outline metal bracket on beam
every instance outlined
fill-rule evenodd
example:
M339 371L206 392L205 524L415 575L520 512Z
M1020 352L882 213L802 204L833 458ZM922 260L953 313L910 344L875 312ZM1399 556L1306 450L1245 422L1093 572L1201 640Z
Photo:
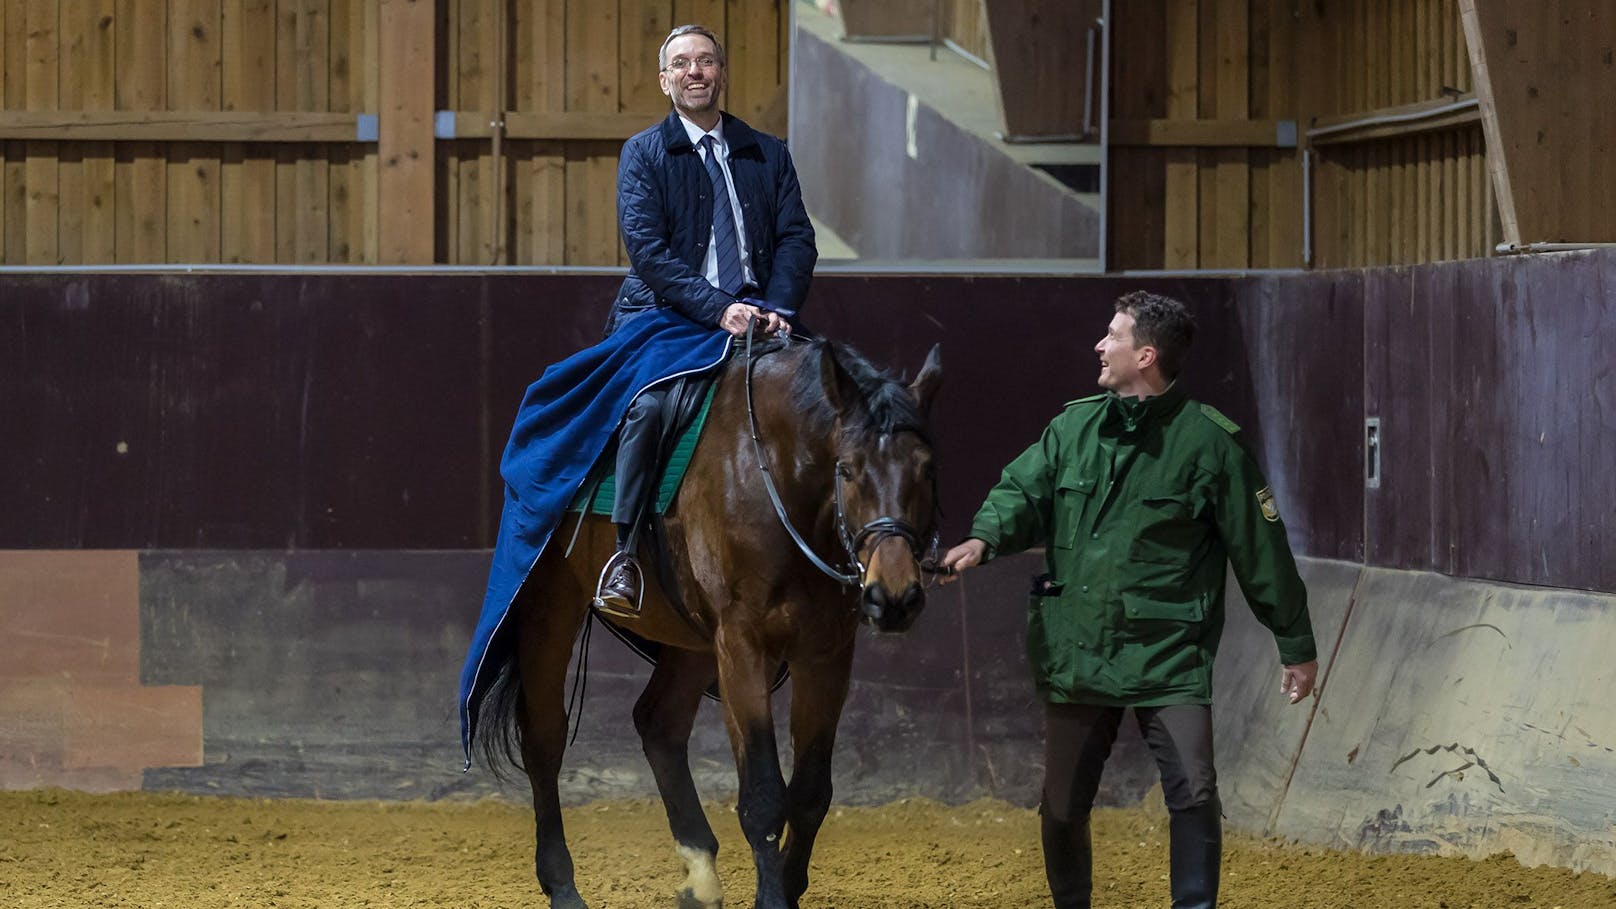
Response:
M1282 148L1295 148L1298 144L1298 126L1296 120L1277 120L1276 127L1275 146Z
M434 125L434 136L438 139L456 139L456 112L452 110L441 110L435 112Z
M379 141L379 116L375 114L367 114L361 113L356 116L356 141L366 143Z

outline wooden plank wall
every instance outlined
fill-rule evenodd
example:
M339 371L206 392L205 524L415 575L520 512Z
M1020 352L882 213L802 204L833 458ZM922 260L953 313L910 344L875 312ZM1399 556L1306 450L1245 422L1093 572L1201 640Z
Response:
M266 0L0 0L0 263L11 265L150 263L341 263L408 262L615 265L622 261L615 214L615 169L621 141L668 110L656 83L655 51L673 24L699 21L721 34L731 54L729 109L766 131L785 132L790 15L787 0ZM357 114L431 122L433 108L470 114L459 139L390 146L394 164L384 168L376 141L358 142ZM431 93L382 79L383 38L404 76L427 74ZM490 122L537 116L543 122L520 138L494 139ZM398 228L429 203L435 215L430 231ZM430 11L426 17L393 11L383 22L384 7L419 3ZM421 203L383 204L401 191ZM406 108L381 111L384 97ZM425 179L402 172L424 166Z
M1449 129L1364 142L1315 146L1314 203L1314 266L1323 267L1398 264L1489 256L1500 237L1480 121ZM1313 73L1297 68L1303 110L1312 117L1339 117L1470 95L1474 87L1456 0L1346 0L1325 8L1303 3L1298 28L1298 56L1305 59L1333 58L1331 65Z
M373 145L185 141L9 140L0 145L5 200L1 213L5 264L61 265L144 262L357 262L375 259L375 150ZM0 6L5 41L0 42L0 78L4 84L4 110L62 114L131 112L130 123L140 122L145 112L172 111L186 115L231 113L375 111L374 45L376 0L9 0Z
M1291 268L1305 264L1302 151L1269 141L1280 121L1295 121L1303 149L1309 126L1419 103L1461 100L1472 88L1456 0L1339 0L1326 4L1294 0L1141 0L1113 5L1112 119L1150 125L1149 138L1131 138L1110 148L1110 268ZM1479 123L1462 117L1440 129L1376 139L1357 138L1312 146L1312 266L1331 267L1420 262L1488 255L1499 235L1486 177L1485 151Z
M503 142L501 176L497 175L491 139L458 139L439 148L439 259L456 264L525 264L612 265L626 262L616 226L616 168L623 139L667 114L669 102L657 85L656 58L662 40L676 24L703 23L721 36L730 60L730 88L725 108L763 130L779 135L785 134L790 12L785 0L516 0L508 0L510 21L498 22L499 0L448 0L439 23L445 58L439 109L490 112L496 110L498 41L506 41L505 70L508 75L507 114L573 118L592 114L617 127L609 137L568 137L513 139Z
M1616 176L1616 111L1608 97L1616 73L1616 5L1606 0L1486 0L1459 0L1489 143L1496 153L1489 162L1505 241L1513 245L1562 242L1579 243L1616 241L1616 211L1607 188Z

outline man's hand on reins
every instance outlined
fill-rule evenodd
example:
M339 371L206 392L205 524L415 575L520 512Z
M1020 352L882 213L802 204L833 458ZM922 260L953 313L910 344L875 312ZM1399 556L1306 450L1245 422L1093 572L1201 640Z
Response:
M719 324L722 329L737 337L742 337L755 326L760 327L766 334L773 335L779 333L789 335L791 330L789 323L783 316L748 303L737 301L726 308Z
M979 564L986 554L987 544L980 539L970 538L950 549L942 558L940 566L943 571L939 579L940 584L949 584L958 579L960 573Z

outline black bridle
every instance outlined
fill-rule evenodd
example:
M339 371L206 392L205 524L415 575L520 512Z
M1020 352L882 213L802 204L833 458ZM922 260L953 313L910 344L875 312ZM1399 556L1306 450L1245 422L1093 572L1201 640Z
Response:
M836 529L848 563L848 570L841 570L829 564L814 551L788 517L764 455L756 421L752 390L752 372L756 361L752 353L753 331L746 335L745 391L751 438L758 467L777 517L801 552L823 573L845 586L863 588L869 568L859 555L868 544L872 550L888 538L896 537L904 541L917 563L924 569L927 563L935 560L939 537L934 533L930 542L930 557L923 555L919 531L912 525L898 518L884 515L867 522L856 532L852 531L847 518L841 482L850 476L850 471L840 459L835 464L833 482Z

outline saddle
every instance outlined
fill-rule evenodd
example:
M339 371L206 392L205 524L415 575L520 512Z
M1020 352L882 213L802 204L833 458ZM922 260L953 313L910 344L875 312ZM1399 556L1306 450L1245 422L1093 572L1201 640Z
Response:
M676 495L706 421L716 387L715 376L709 374L679 378L666 402L658 460L661 472L652 508L655 515L664 514ZM602 455L569 507L569 513L581 512L598 515L610 515L615 497L615 447L609 447Z

